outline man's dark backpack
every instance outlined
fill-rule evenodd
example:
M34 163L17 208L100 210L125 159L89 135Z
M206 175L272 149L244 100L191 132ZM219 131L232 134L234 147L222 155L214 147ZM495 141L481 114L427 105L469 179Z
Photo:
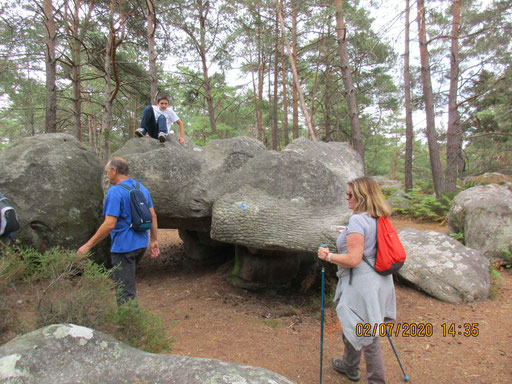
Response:
M131 215L132 220L130 224L125 220L129 224L130 228L137 232L142 232L146 231L151 228L152 224L152 216L150 211L149 204L144 195L140 189L140 185L137 181L135 188L130 188L122 184L116 184L129 192L129 196Z
M371 265L369 261L363 256L364 261L374 268L376 272L382 275L388 275L397 272L404 264L406 257L406 253L397 233L388 217L379 217L377 227L377 250L375 266Z
M13 232L17 231L19 228L19 223L14 209L11 204L7 198L4 194L0 193L0 236L6 235Z

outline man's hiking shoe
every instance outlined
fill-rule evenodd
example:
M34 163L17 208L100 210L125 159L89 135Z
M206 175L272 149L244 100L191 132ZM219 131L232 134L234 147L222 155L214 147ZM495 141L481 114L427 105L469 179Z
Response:
M144 136L143 133L143 129L141 128L139 128L135 130L135 136L139 137L143 137Z
M159 133L158 138L158 140L162 143L164 143L166 140L166 135L163 133Z
M360 379L359 369L357 368L353 370L350 371L346 369L342 360L333 357L332 362L333 368L338 372L347 376L348 379L355 382L359 381Z

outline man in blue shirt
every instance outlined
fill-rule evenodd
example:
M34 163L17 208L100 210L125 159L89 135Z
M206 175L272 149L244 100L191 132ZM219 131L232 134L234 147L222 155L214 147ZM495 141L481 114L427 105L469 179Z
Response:
M149 191L140 183L140 188L149 204L152 220L152 225L149 231L137 232L130 228L131 217L129 196L129 192L122 187L116 187L119 183L131 188L135 187L136 181L128 176L129 168L125 160L119 157L114 157L105 165L105 173L112 186L108 189L103 210L105 220L94 235L82 246L77 250L77 255L82 256L86 254L95 246L110 234L112 240L111 251L112 265L117 268L113 271L113 276L117 289L116 297L119 306L130 300L136 299L135 275L136 267L146 250L149 240L151 257L156 258L159 254L159 247L157 237L158 228L157 218Z

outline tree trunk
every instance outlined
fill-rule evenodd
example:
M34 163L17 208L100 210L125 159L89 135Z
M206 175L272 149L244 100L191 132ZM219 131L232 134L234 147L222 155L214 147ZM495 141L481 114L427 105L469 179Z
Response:
M208 73L207 57L206 36L206 18L204 6L205 4L202 2L198 2L199 10L200 41L199 42L200 46L198 47L200 56L201 58L203 74L203 87L205 91L205 98L206 98L211 131L213 135L217 135L215 112L211 90L210 81Z
M213 135L217 134L215 115L215 111L213 102L213 98L211 92L210 82L208 72L207 64L205 55L202 55L201 60L202 58L203 77L205 93L205 99L206 97L209 118L211 131Z
M89 141L89 145L91 148L95 148L95 137L93 128L92 123L92 116L89 115L87 118L88 137Z
M264 58L262 50L262 47L260 47L259 55L258 76L258 102L257 119L258 139L263 142L263 118L262 107L263 97L264 79L265 65Z
M289 144L288 113L287 89L286 72L286 61L284 40L283 31L281 34L281 65L282 81L283 115L282 133L285 147ZM281 5L282 3L283 0L281 0Z
M311 94L311 123L314 130L315 128L314 118L315 112L315 102L318 84L318 77L322 52L323 48L324 32L322 31L320 38L321 43L322 44L318 46L318 53L315 72L313 86Z
M358 116L358 111L354 85L353 84L352 76L349 64L348 52L346 38L346 27L343 14L343 0L334 0L336 15L336 19L338 47L344 86L345 88L345 95L347 102L351 131L351 137L352 145L364 160L364 151L362 143L360 124Z
M257 124L258 140L263 141L263 124L262 109L264 78L265 65L263 51L262 42L262 38L261 21L258 24L258 34L257 38L258 46L258 93ZM260 10L258 5L258 19L261 19Z
M111 87L111 54L113 43L113 37L112 32L108 34L106 50L104 61L104 101L102 117L100 130L99 134L100 138L110 129L112 110ZM106 154L108 157L108 150Z
M448 103L449 107L448 116L447 139L446 165L445 182L445 191L455 191L457 187L457 179L459 171L462 167L462 157L461 153L462 149L462 138L460 118L458 111L457 99L459 68L460 57L459 54L459 33L461 18L461 0L454 0L452 9L453 17L451 35L451 50L450 81L449 98Z
M404 169L405 173L405 190L409 191L413 188L412 167L412 160L414 137L412 114L411 89L411 84L409 62L410 53L409 52L410 38L409 34L410 30L410 0L406 0L405 19L405 40L404 63L404 80L405 102L406 132L405 161Z
M80 9L81 1L78 0L74 2L75 8L72 15L71 32L71 48L72 52L71 69L72 93L73 132L74 136L78 138L79 141L82 141L82 131L81 112L82 108L81 89L81 41L79 37L80 19Z
M261 37L262 33L261 28L260 2L255 2L256 10L257 31L256 36L257 66L253 66L254 60L253 62L252 52L249 47L250 62L251 64L251 72L253 87L254 100L256 116L256 136L259 141L263 142L262 109L261 111L263 80L263 70L262 51L261 44L262 46ZM255 72L257 72L258 81L256 85Z
M308 130L311 136L312 141L316 141L316 134L313 128L310 116L307 109L302 91L301 92L300 85L298 75L297 68L294 62L291 63L294 80L296 84L299 97L305 120L308 127ZM283 33L283 38L288 51L289 56L291 61L293 61L293 57L292 50L288 43L285 31L286 31L284 21L281 10L279 6L279 1L275 0L275 4L277 12Z
M155 38L156 22L156 14L154 6L153 0L146 0L147 10L146 18L147 22L147 36L148 48L149 70L150 96L151 104L156 104L156 100L158 92L158 88L156 66Z
M72 100L73 128L73 134L79 141L83 140L82 106L83 102L81 90L82 90L82 78L81 73L82 67L81 54L83 45L85 44L86 35L91 17L95 4L93 0L89 1L87 12L84 17L84 10L82 6L85 3L81 0L73 1L74 9L70 9L71 2L66 1L65 6L65 15L66 29L69 47L71 52L71 58L66 63L70 69L70 76L72 87Z
M427 47L426 32L425 11L424 0L417 0L417 8L418 12L417 16L419 39L419 43L421 66L421 76L423 87L423 96L425 105L426 119L426 130L428 143L430 162L435 194L438 198L444 191L442 170L435 126L434 100L433 95L430 70L429 55Z
M139 122L137 111L138 109L138 103L137 96L134 97L133 116L133 124L132 128L129 133L129 138L133 138L135 130L138 128Z
M54 18L54 13L52 0L43 0L44 21L46 36L45 58L46 76L46 104L45 127L45 133L56 133L57 111L57 99L56 76L56 34Z
M331 81L332 83L331 74L331 66L328 64L325 73L325 83L324 106L324 112L325 136L325 141L327 142L332 140L331 115L331 87L332 89Z
M297 0L292 0L292 26L291 30L292 36L292 54L290 60L290 66L297 66L297 27L298 7ZM298 89L297 85L295 81L293 81L292 94L292 123L293 139L297 139L299 136L298 109ZM283 29L283 36L285 32Z
M278 150L278 115L278 95L279 55L279 22L276 16L275 23L275 36L274 53L274 74L273 91L272 114L272 150Z
M104 137L105 149L105 155L108 156L110 152L110 143L109 138L111 125L112 107L114 101L120 88L120 82L117 71L116 56L116 50L123 42L125 35L125 25L126 19L124 13L120 11L119 28L121 29L121 33L119 39L116 39L116 35L117 31L115 27L114 16L115 0L110 0L109 33L107 39L104 67L105 75L104 74L105 92L105 103L103 109L101 128L101 133ZM111 78L114 78L114 89L111 88ZM121 1L119 5L122 10Z
M28 105L28 119L31 137L36 135L35 122L35 115L34 100L33 83L31 80L29 83L29 89L28 96L29 94ZM27 78L30 79L30 69L28 64L27 67Z
M259 141L261 141L260 132L258 128L259 112L258 94L255 75L254 73L256 68L255 68L253 60L252 52L249 47L249 52L251 67L251 74L253 89L254 111L255 109L256 115L256 135L255 135Z
M393 157L392 172L392 180L396 180L396 172L397 168L398 158L399 153L397 148L396 147L394 153Z

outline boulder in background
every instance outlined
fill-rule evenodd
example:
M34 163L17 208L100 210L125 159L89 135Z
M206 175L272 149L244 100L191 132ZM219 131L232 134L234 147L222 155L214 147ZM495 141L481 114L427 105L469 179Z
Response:
M478 250L488 257L490 261L494 261L507 258L507 252L512 251L512 188L504 185L491 184L474 186L456 195L452 202L448 218L448 228L453 233L463 233L466 246Z
M25 245L35 247L42 251L50 247L57 246L73 249L79 248L94 234L101 222L103 194L102 188L103 166L94 152L81 144L74 136L59 133L55 134L42 134L21 139L15 145L0 152L0 167L2 174L0 181L0 189L9 199L16 210L21 229L13 235Z
M466 247L448 235L433 231L423 231L410 228L403 228L397 232L408 256L405 263L398 273L399 277L417 289L441 300L452 303L471 303L475 301L488 299L490 291L490 266L489 262L482 253L473 249Z

